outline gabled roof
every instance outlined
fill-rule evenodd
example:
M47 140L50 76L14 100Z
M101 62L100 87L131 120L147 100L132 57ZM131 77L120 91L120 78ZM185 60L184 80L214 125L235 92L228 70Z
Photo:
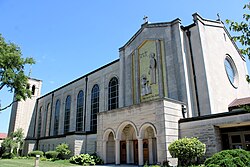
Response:
M0 139L5 139L7 137L7 133L0 133Z

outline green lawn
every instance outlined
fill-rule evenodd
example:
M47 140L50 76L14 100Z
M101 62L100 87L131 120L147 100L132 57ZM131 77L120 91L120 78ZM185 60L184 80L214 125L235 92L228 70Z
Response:
M34 167L34 164L35 160L33 159L0 159L0 167ZM62 167L77 166L77 165L69 163L66 159L65 161L63 160L59 160L57 161L52 162L50 161L40 161L39 163L39 167Z

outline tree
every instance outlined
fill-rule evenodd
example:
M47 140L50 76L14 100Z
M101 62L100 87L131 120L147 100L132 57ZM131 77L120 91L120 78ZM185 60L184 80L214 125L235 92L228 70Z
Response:
M31 91L27 88L29 88L28 81L28 76L25 75L25 65L31 65L35 63L34 59L32 58L22 58L22 54L20 49L18 46L11 42L7 43L0 33L0 91L4 89L2 88L7 88L10 93L14 92L15 94L15 100L11 101L9 105L5 106L2 108L0 108L0 112L6 109L12 105L14 103L21 100L24 100L31 97Z
M12 153L14 148L16 147L16 142L10 137L8 137L4 139L2 143L3 144L1 144L4 149L4 152Z
M242 47L240 50L241 54L248 57L250 60L250 29L249 24L250 14L246 13L244 14L243 15L243 21L239 22L227 19L226 22L229 26L229 30L237 33L236 35L232 37L235 42L239 42L242 46ZM243 9L249 12L250 7L250 3L248 3L244 5ZM250 83L250 78L248 75L247 78L248 83Z
M18 129L12 133L11 133L9 137L5 138L2 144L1 145L3 146L4 150L4 152L12 153L16 151L17 155L19 155L20 151L21 149L22 151L24 140L24 135L23 130L24 129L20 128Z
M14 133L13 131L12 137L13 135L13 139L16 144L16 148L17 154L18 156L21 151L23 147L24 139L24 135L23 130L24 129L21 128L17 129Z

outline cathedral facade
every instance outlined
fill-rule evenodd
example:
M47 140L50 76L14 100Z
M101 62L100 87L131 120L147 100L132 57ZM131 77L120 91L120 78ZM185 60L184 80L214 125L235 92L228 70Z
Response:
M221 21L206 20L197 14L193 14L194 23L183 27L179 18L170 22L156 23L145 22L130 40L119 49L119 59L108 64L40 97L41 80L31 79L32 99L13 104L9 132L13 131L18 128L23 128L26 135L24 153L38 149L43 151L54 150L59 143L68 143L73 155L84 153L97 153L106 163L125 164L137 164L142 165L146 162L152 164L168 160L174 165L177 160L172 158L168 151L168 145L179 138L186 137L197 137L207 145L207 156L224 149L231 148L237 148L250 149L250 130L250 114L237 107L236 103L241 99L249 100L250 90L246 79L247 71L245 59L241 54ZM234 142L239 135L240 141Z

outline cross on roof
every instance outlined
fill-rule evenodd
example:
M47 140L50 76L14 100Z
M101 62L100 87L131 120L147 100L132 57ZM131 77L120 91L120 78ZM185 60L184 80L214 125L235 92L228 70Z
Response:
M148 22L148 17L145 15L143 19L145 24L146 23Z

